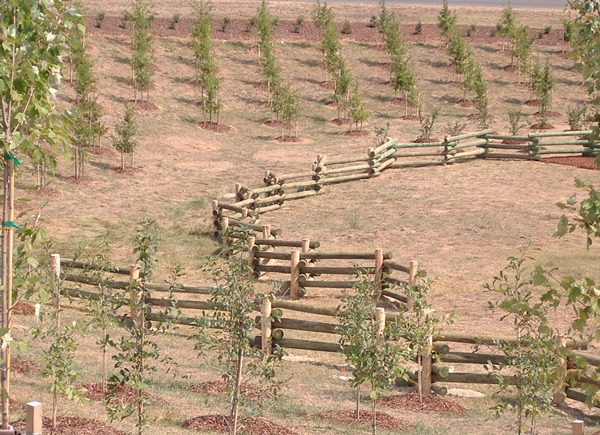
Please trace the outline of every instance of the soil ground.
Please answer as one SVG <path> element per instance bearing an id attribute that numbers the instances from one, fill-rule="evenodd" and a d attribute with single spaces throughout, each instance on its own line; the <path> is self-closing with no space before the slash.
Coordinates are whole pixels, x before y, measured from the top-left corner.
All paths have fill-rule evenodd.
<path id="1" fill-rule="evenodd" d="M 401 119 L 405 109 L 395 104 L 384 53 L 377 46 L 377 32 L 365 26 L 376 7 L 364 5 L 333 5 L 341 24 L 346 17 L 353 23 L 353 34 L 343 40 L 344 54 L 372 113 L 365 137 L 344 135 L 348 127 L 330 122 L 337 117 L 336 109 L 326 105 L 330 91 L 320 84 L 324 79 L 316 37 L 311 31 L 309 3 L 273 2 L 273 12 L 283 20 L 277 35 L 276 55 L 286 76 L 303 98 L 299 142 L 275 142 L 279 131 L 263 124 L 269 119 L 265 90 L 260 89 L 252 34 L 243 33 L 244 22 L 255 12 L 257 2 L 216 2 L 216 21 L 227 15 L 233 19 L 230 30 L 217 35 L 215 54 L 223 79 L 221 120 L 233 129 L 225 133 L 201 128 L 202 116 L 196 104 L 198 96 L 191 83 L 191 56 L 183 27 L 170 34 L 166 24 L 173 13 L 183 14 L 182 27 L 190 23 L 188 3 L 171 0 L 158 3 L 157 37 L 155 41 L 156 77 L 150 100 L 159 110 L 137 110 L 140 132 L 136 171 L 116 172 L 119 156 L 115 153 L 94 151 L 82 182 L 72 182 L 70 164 L 60 161 L 47 189 L 34 191 L 34 173 L 24 164 L 19 169 L 19 197 L 32 199 L 19 204 L 27 220 L 40 214 L 42 222 L 55 241 L 55 250 L 67 258 L 82 243 L 97 251 L 100 240 L 111 240 L 113 259 L 124 266 L 132 262 L 130 243 L 137 222 L 147 215 L 157 219 L 162 237 L 156 281 L 166 278 L 168 268 L 175 263 L 185 266 L 185 284 L 210 284 L 208 277 L 199 269 L 206 256 L 219 248 L 209 234 L 210 199 L 231 199 L 234 183 L 257 184 L 266 168 L 280 173 L 308 169 L 316 154 L 339 155 L 363 153 L 374 144 L 373 129 L 390 121 L 389 136 L 408 142 L 420 136 L 418 121 Z M 457 314 L 451 330 L 475 333 L 508 333 L 509 328 L 485 311 L 489 297 L 481 289 L 520 247 L 532 240 L 534 262 L 579 276 L 588 270 L 594 276 L 600 255 L 596 245 L 586 252 L 584 239 L 575 235 L 559 241 L 551 236 L 561 213 L 554 204 L 573 194 L 575 177 L 600 184 L 600 172 L 568 166 L 531 162 L 478 161 L 441 167 L 389 171 L 377 179 L 330 187 L 325 195 L 290 203 L 265 218 L 289 234 L 309 237 L 330 250 L 377 248 L 392 251 L 401 263 L 416 258 L 434 280 L 432 303 L 436 309 Z M 315 417 L 320 411 L 353 410 L 354 396 L 342 374 L 343 360 L 339 355 L 316 355 L 312 352 L 290 351 L 282 377 L 288 380 L 281 399 L 268 411 L 268 419 L 302 433 L 368 433 L 370 427 L 334 423 Z M 190 356 L 189 329 L 183 328 L 159 341 L 177 363 L 176 376 L 153 374 L 149 390 L 152 433 L 179 434 L 198 433 L 182 427 L 183 422 L 199 416 L 227 413 L 227 397 L 190 393 L 190 387 L 219 377 L 214 365 Z M 436 7 L 390 6 L 402 15 L 404 32 L 427 110 L 441 106 L 441 117 L 432 134 L 442 137 L 447 123 L 464 120 L 467 132 L 477 129 L 476 122 L 466 120 L 472 109 L 459 106 L 463 94 L 455 82 L 435 26 Z M 83 3 L 90 17 L 101 11 L 108 14 L 102 29 L 89 28 L 88 46 L 94 60 L 99 99 L 109 131 L 102 145 L 108 149 L 114 123 L 121 118 L 124 103 L 133 97 L 129 83 L 129 39 L 116 18 L 130 2 L 88 0 Z M 501 12 L 493 9 L 457 8 L 462 25 L 477 24 L 478 29 L 471 42 L 490 86 L 490 106 L 496 131 L 507 132 L 507 111 L 518 109 L 531 116 L 538 108 L 523 105 L 532 98 L 513 72 L 504 68 L 510 61 L 501 40 L 488 34 Z M 452 415 L 393 409 L 382 410 L 406 423 L 407 433 L 422 434 L 512 433 L 512 416 L 491 419 L 488 410 L 495 402 L 488 398 L 455 398 L 467 413 Z M 562 51 L 559 30 L 564 14 L 557 11 L 517 11 L 517 16 L 538 31 L 548 24 L 555 28 L 548 36 L 535 41 L 535 54 L 541 59 L 550 59 L 556 79 L 554 111 L 588 101 L 573 64 Z M 598 417 L 571 402 L 575 410 L 560 410 L 539 422 L 540 434 L 569 434 L 569 421 L 586 413 L 590 428 L 599 427 Z M 46 382 L 34 367 L 34 376 L 15 373 L 12 393 L 20 404 L 37 397 L 51 404 Z M 93 332 L 84 332 L 80 352 L 83 383 L 99 382 L 98 352 Z M 34 318 L 17 314 L 15 337 L 30 344 L 15 355 L 25 360 L 38 361 L 43 346 L 26 333 Z M 101 403 L 65 403 L 60 413 L 107 421 Z M 336 293 L 309 290 L 307 301 L 331 306 L 337 303 Z M 292 34 L 289 27 L 300 13 L 307 18 L 305 33 Z M 64 109 L 73 101 L 73 90 L 68 84 L 59 96 Z M 557 129 L 567 128 L 565 114 L 551 120 Z M 417 21 L 426 23 L 423 35 L 411 35 Z M 119 430 L 131 431 L 132 422 L 110 423 Z M 67 309 L 65 319 L 81 318 L 81 313 Z M 557 323 L 563 325 L 567 318 L 559 313 Z M 487 387 L 475 387 L 478 391 L 491 392 Z"/>

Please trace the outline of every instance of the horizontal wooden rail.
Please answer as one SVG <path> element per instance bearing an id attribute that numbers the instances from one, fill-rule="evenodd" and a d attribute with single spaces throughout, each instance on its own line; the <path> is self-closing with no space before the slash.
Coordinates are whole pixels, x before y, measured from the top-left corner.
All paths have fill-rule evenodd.
<path id="1" fill-rule="evenodd" d="M 339 334 L 340 325 L 314 321 L 287 318 L 283 318 L 278 320 L 274 320 L 271 327 L 275 328 L 306 331 L 311 332 L 333 334 Z"/>
<path id="2" fill-rule="evenodd" d="M 504 355 L 492 354 L 485 354 L 465 352 L 450 352 L 445 354 L 440 355 L 440 361 L 450 363 L 473 364 L 486 364 L 490 362 L 494 364 L 509 364 L 511 360 L 510 358 Z"/>
<path id="3" fill-rule="evenodd" d="M 301 282 L 301 286 L 307 288 L 329 288 L 346 289 L 353 288 L 357 283 L 357 281 L 324 281 L 318 280 L 320 281 L 314 280 L 316 281 L 307 281 Z"/>
<path id="4" fill-rule="evenodd" d="M 278 239 L 258 239 L 255 241 L 255 245 L 263 245 L 275 247 L 293 247 L 300 248 L 304 245 L 302 241 L 277 240 Z M 310 249 L 317 249 L 320 247 L 320 243 L 317 241 L 312 241 L 308 244 Z"/>
<path id="5" fill-rule="evenodd" d="M 288 301 L 277 300 L 272 303 L 272 308 L 279 308 L 286 309 L 292 311 L 314 314 L 327 316 L 334 317 L 336 316 L 336 311 L 334 308 L 318 307 L 307 305 L 301 304 L 296 302 Z"/>
<path id="6" fill-rule="evenodd" d="M 273 339 L 273 344 L 281 347 L 285 349 L 287 348 L 317 351 L 327 352 L 331 352 L 335 353 L 341 351 L 341 346 L 337 343 L 329 343 L 297 339 L 283 338 L 281 339 Z"/>
<path id="7" fill-rule="evenodd" d="M 496 375 L 490 374 L 467 373 L 457 372 L 449 373 L 445 378 L 435 374 L 432 374 L 432 381 L 435 382 L 454 383 L 475 384 L 499 384 L 500 381 Z M 516 383 L 516 376 L 502 376 L 503 380 L 508 384 L 513 385 Z"/>
<path id="8" fill-rule="evenodd" d="M 120 267 L 112 266 L 104 267 L 87 262 L 74 260 L 73 259 L 61 258 L 60 263 L 62 267 L 67 268 L 73 268 L 78 269 L 98 271 L 117 274 L 128 275 L 130 274 L 130 267 Z M 139 276 L 143 276 L 142 272 Z"/>

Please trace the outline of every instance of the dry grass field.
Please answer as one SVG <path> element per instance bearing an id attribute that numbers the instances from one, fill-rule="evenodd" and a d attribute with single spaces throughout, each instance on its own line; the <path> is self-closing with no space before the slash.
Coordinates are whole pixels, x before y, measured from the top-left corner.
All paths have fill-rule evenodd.
<path id="1" fill-rule="evenodd" d="M 320 85 L 324 78 L 317 42 L 279 29 L 275 51 L 285 75 L 301 96 L 300 142 L 282 144 L 273 139 L 279 132 L 263 124 L 269 117 L 265 91 L 256 85 L 260 81 L 252 35 L 239 40 L 216 33 L 216 61 L 224 80 L 222 121 L 233 128 L 230 133 L 216 133 L 199 128 L 198 96 L 192 85 L 191 51 L 180 31 L 171 36 L 163 28 L 155 40 L 155 83 L 149 98 L 158 111 L 137 111 L 140 133 L 136 173 L 118 173 L 118 155 L 109 145 L 113 125 L 120 119 L 124 103 L 131 97 L 128 35 L 92 28 L 94 14 L 105 11 L 108 23 L 128 7 L 129 1 L 84 1 L 89 26 L 88 47 L 93 59 L 104 122 L 110 129 L 101 154 L 92 156 L 84 181 L 74 182 L 70 163 L 61 160 L 47 190 L 33 191 L 34 175 L 27 167 L 19 173 L 19 194 L 30 215 L 41 211 L 43 223 L 62 255 L 67 257 L 81 244 L 92 244 L 103 236 L 111 240 L 115 261 L 124 265 L 131 263 L 130 243 L 136 223 L 146 216 L 156 218 L 161 230 L 160 266 L 156 279 L 164 279 L 169 265 L 181 264 L 186 270 L 185 284 L 208 284 L 199 266 L 219 247 L 210 235 L 210 200 L 232 192 L 234 183 L 257 184 L 266 168 L 280 173 L 308 169 L 316 154 L 336 155 L 363 152 L 375 143 L 374 128 L 390 122 L 389 136 L 408 142 L 419 135 L 418 121 L 402 121 L 403 108 L 393 103 L 384 53 L 364 29 L 375 6 L 334 4 L 338 22 L 348 17 L 356 32 L 343 38 L 344 54 L 373 115 L 362 138 L 345 135 L 347 127 L 331 123 L 337 112 L 326 104 L 330 90 Z M 295 238 L 310 237 L 329 249 L 386 249 L 404 263 L 415 258 L 434 280 L 433 304 L 436 309 L 457 314 L 452 330 L 491 334 L 507 331 L 486 310 L 488 297 L 481 289 L 517 250 L 531 240 L 537 263 L 577 275 L 593 273 L 600 257 L 597 245 L 586 251 L 584 239 L 575 235 L 562 241 L 551 237 L 561 212 L 555 205 L 573 193 L 575 177 L 600 185 L 600 172 L 547 163 L 478 161 L 441 167 L 388 171 L 380 178 L 327 188 L 327 194 L 291 203 L 264 218 Z M 352 409 L 354 398 L 346 381 L 340 380 L 342 357 L 293 350 L 284 367 L 285 386 L 282 399 L 266 415 L 302 434 L 331 433 L 357 434 L 370 432 L 368 426 L 334 425 L 313 415 L 318 412 L 336 409 Z M 189 392 L 190 385 L 218 377 L 215 371 L 193 355 L 184 331 L 159 340 L 179 364 L 176 377 L 153 375 L 150 434 L 195 434 L 180 427 L 183 421 L 194 416 L 226 411 L 226 397 Z M 447 122 L 467 121 L 466 132 L 478 129 L 476 123 L 467 119 L 472 110 L 455 104 L 463 97 L 459 86 L 454 84 L 441 39 L 432 25 L 424 36 L 410 35 L 417 21 L 434 24 L 437 8 L 396 5 L 422 92 L 426 110 L 442 109 L 433 136 L 443 137 Z M 457 8 L 460 24 L 479 26 L 471 42 L 488 84 L 493 129 L 508 132 L 507 112 L 518 109 L 531 115 L 537 108 L 523 105 L 530 98 L 528 88 L 517 83 L 515 74 L 502 68 L 510 62 L 499 38 L 491 38 L 483 26 L 494 27 L 500 13 L 498 9 Z M 517 11 L 517 17 L 538 30 L 551 24 L 554 33 L 535 42 L 536 55 L 551 62 L 556 80 L 553 108 L 561 115 L 550 120 L 557 129 L 566 129 L 565 107 L 587 101 L 578 73 L 558 42 L 563 11 Z M 468 410 L 460 415 L 421 413 L 395 409 L 383 410 L 406 421 L 408 434 L 513 434 L 511 415 L 493 419 L 487 409 L 494 403 L 488 398 L 453 398 Z M 568 434 L 571 418 L 587 413 L 590 426 L 600 429 L 600 419 L 577 405 L 540 421 L 539 434 Z M 39 397 L 50 404 L 45 381 L 38 376 L 15 375 L 12 390 L 18 403 Z M 93 335 L 83 335 L 80 356 L 84 382 L 96 382 L 99 376 Z M 225 16 L 244 21 L 254 13 L 258 2 L 215 2 L 217 21 Z M 287 25 L 299 15 L 310 16 L 310 3 L 272 2 L 272 11 Z M 63 413 L 107 420 L 101 404 L 91 403 L 65 403 Z M 190 10 L 186 2 L 171 0 L 156 3 L 158 16 L 167 19 L 176 12 L 189 19 Z M 333 305 L 337 301 L 330 292 L 313 291 L 306 297 L 316 304 Z M 16 355 L 33 361 L 39 345 L 33 341 Z M 67 84 L 59 97 L 65 109 L 73 100 L 73 88 Z M 30 341 L 25 332 L 30 318 L 17 317 L 19 338 Z M 130 422 L 113 423 L 114 428 L 132 430 Z M 80 312 L 67 310 L 65 316 L 79 318 Z M 559 313 L 556 321 L 565 322 L 566 313 Z"/>

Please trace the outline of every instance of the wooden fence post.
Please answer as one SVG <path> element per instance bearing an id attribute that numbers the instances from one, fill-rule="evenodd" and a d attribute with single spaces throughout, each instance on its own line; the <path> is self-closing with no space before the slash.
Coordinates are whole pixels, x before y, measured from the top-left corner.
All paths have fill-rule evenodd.
<path id="1" fill-rule="evenodd" d="M 267 296 L 265 296 L 262 301 L 261 306 L 261 343 L 263 354 L 266 358 L 271 354 L 272 338 L 272 321 L 271 323 L 272 306 L 271 302 Z"/>
<path id="2" fill-rule="evenodd" d="M 290 275 L 290 296 L 292 300 L 299 300 L 299 273 L 300 255 L 300 251 L 296 249 L 291 250 Z"/>
<path id="3" fill-rule="evenodd" d="M 409 271 L 408 284 L 413 290 L 416 286 L 416 281 L 418 270 L 418 262 L 414 260 L 411 260 L 409 264 Z M 413 305 L 413 301 L 410 297 L 407 301 L 407 307 L 409 310 L 412 309 Z"/>
<path id="4" fill-rule="evenodd" d="M 574 420 L 572 423 L 572 435 L 584 435 L 585 430 L 584 421 L 582 420 Z"/>
<path id="5" fill-rule="evenodd" d="M 42 403 L 37 401 L 33 401 L 26 404 L 26 427 L 25 431 L 26 435 L 42 435 L 42 419 L 43 415 L 42 410 Z"/>
<path id="6" fill-rule="evenodd" d="M 310 239 L 306 238 L 305 238 L 301 240 L 302 244 L 301 251 L 302 253 L 306 253 L 309 252 L 310 248 Z"/>
<path id="7" fill-rule="evenodd" d="M 140 308 L 139 306 L 141 302 L 139 285 L 140 273 L 140 267 L 136 264 L 130 266 L 130 272 L 129 276 L 130 284 L 130 316 L 133 322 L 139 322 L 139 316 Z"/>
<path id="8" fill-rule="evenodd" d="M 430 335 L 428 338 L 427 344 L 424 349 L 423 353 L 421 356 L 421 389 L 420 394 L 427 396 L 431 395 L 432 377 L 432 359 L 433 341 L 433 337 Z"/>
<path id="9" fill-rule="evenodd" d="M 381 293 L 383 287 L 382 283 L 383 279 L 383 263 L 384 259 L 383 250 L 379 248 L 375 250 L 375 261 L 374 280 L 376 285 L 377 293 L 377 297 L 379 297 Z"/>

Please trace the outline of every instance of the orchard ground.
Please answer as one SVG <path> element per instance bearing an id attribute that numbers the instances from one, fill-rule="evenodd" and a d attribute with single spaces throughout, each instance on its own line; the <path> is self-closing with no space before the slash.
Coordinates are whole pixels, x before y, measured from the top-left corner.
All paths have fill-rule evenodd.
<path id="1" fill-rule="evenodd" d="M 257 68 L 253 34 L 242 31 L 257 2 L 217 2 L 214 9 L 217 65 L 224 79 L 221 121 L 233 128 L 227 134 L 200 129 L 201 111 L 196 104 L 199 96 L 191 83 L 193 69 L 184 29 L 192 16 L 186 1 L 167 1 L 157 4 L 156 73 L 150 100 L 159 110 L 137 112 L 141 133 L 136 160 L 140 168 L 134 173 L 117 173 L 119 154 L 111 152 L 109 136 L 104 138 L 104 151 L 90 159 L 85 180 L 74 183 L 69 163 L 61 162 L 46 191 L 33 191 L 34 174 L 25 164 L 19 169 L 19 197 L 32 199 L 20 205 L 32 215 L 40 211 L 45 228 L 56 241 L 56 251 L 68 257 L 79 245 L 107 237 L 112 243 L 115 262 L 131 264 L 130 242 L 136 222 L 149 215 L 158 221 L 162 239 L 156 280 L 165 278 L 169 265 L 180 263 L 186 270 L 185 284 L 211 284 L 199 268 L 206 256 L 219 248 L 210 234 L 210 200 L 232 192 L 234 183 L 257 184 L 266 168 L 280 173 L 308 169 L 316 154 L 338 155 L 362 153 L 375 143 L 374 127 L 390 122 L 389 136 L 408 142 L 419 135 L 419 122 L 400 120 L 405 108 L 393 103 L 386 55 L 378 45 L 377 31 L 366 26 L 371 16 L 377 14 L 376 6 L 333 4 L 337 22 L 351 21 L 353 33 L 343 37 L 344 54 L 372 113 L 367 136 L 354 137 L 344 134 L 349 127 L 330 122 L 337 116 L 335 108 L 326 105 L 330 91 L 321 84 L 324 78 L 318 41 L 310 22 L 311 3 L 273 2 L 270 9 L 280 19 L 275 52 L 284 73 L 301 96 L 300 142 L 277 143 L 278 130 L 265 126 L 269 113 Z M 450 330 L 486 334 L 509 333 L 509 329 L 486 311 L 488 296 L 481 289 L 520 247 L 532 240 L 537 263 L 579 276 L 593 272 L 600 256 L 596 246 L 587 251 L 581 235 L 559 240 L 551 237 L 561 213 L 554 203 L 565 200 L 575 191 L 574 178 L 600 184 L 600 172 L 536 162 L 479 161 L 442 167 L 388 171 L 377 179 L 330 187 L 325 195 L 286 204 L 282 210 L 266 215 L 265 220 L 284 230 L 284 234 L 317 239 L 325 250 L 378 248 L 392 251 L 401 263 L 415 258 L 435 281 L 432 302 L 437 311 L 455 311 L 456 321 Z M 341 379 L 342 357 L 291 351 L 282 376 L 287 379 L 282 398 L 266 415 L 300 433 L 366 433 L 368 426 L 340 426 L 313 416 L 320 411 L 352 409 L 354 398 L 347 382 Z M 399 12 L 426 111 L 439 106 L 442 114 L 432 135 L 442 137 L 447 122 L 467 121 L 466 131 L 476 131 L 478 122 L 466 120 L 473 109 L 456 104 L 463 96 L 459 85 L 455 83 L 435 22 L 438 8 L 390 5 Z M 191 344 L 181 335 L 161 339 L 163 346 L 179 364 L 177 377 L 166 374 L 152 376 L 150 433 L 195 433 L 180 427 L 184 420 L 200 415 L 227 411 L 226 397 L 188 392 L 192 384 L 216 379 L 220 375 L 194 356 Z M 88 49 L 94 60 L 98 94 L 109 130 L 121 117 L 124 102 L 131 98 L 128 33 L 118 27 L 120 13 L 130 5 L 124 0 L 109 2 L 84 1 L 88 25 Z M 530 115 L 538 109 L 524 104 L 530 97 L 527 87 L 517 83 L 516 74 L 504 68 L 510 60 L 500 38 L 489 36 L 501 13 L 498 9 L 459 7 L 459 24 L 478 26 L 470 41 L 489 86 L 492 127 L 501 132 L 508 132 L 507 112 L 519 109 Z M 558 129 L 567 129 L 564 108 L 588 101 L 578 73 L 564 52 L 559 30 L 566 14 L 560 11 L 515 11 L 518 18 L 538 31 L 552 25 L 551 33 L 535 41 L 535 51 L 541 60 L 550 59 L 556 80 L 553 109 L 561 114 L 549 120 Z M 469 411 L 460 415 L 421 413 L 380 408 L 406 421 L 408 434 L 511 433 L 511 415 L 492 420 L 487 410 L 494 402 L 489 398 L 456 398 Z M 40 398 L 50 405 L 45 382 L 35 368 L 30 375 L 15 375 L 12 391 L 17 402 Z M 85 334 L 81 348 L 82 383 L 98 381 L 94 336 Z M 569 422 L 579 411 L 560 411 L 540 422 L 540 434 L 569 433 Z M 107 420 L 101 403 L 66 403 L 60 413 Z M 335 293 L 310 290 L 306 298 L 314 304 L 336 305 Z M 35 361 L 39 346 L 33 341 L 26 350 L 15 352 L 23 358 Z M 67 108 L 75 93 L 68 83 L 60 93 L 61 105 Z M 171 31 L 165 25 L 174 13 L 182 14 L 181 27 Z M 18 317 L 17 337 L 24 338 L 30 317 Z M 290 32 L 297 15 L 307 18 L 301 34 Z M 99 11 L 107 14 L 102 28 L 94 28 L 94 17 Z M 217 30 L 224 16 L 233 19 L 227 32 Z M 412 34 L 418 20 L 425 24 L 422 35 Z M 112 423 L 115 428 L 131 430 L 130 422 Z M 556 322 L 564 324 L 569 313 L 558 313 Z M 67 317 L 80 318 L 82 313 L 66 311 Z"/>

